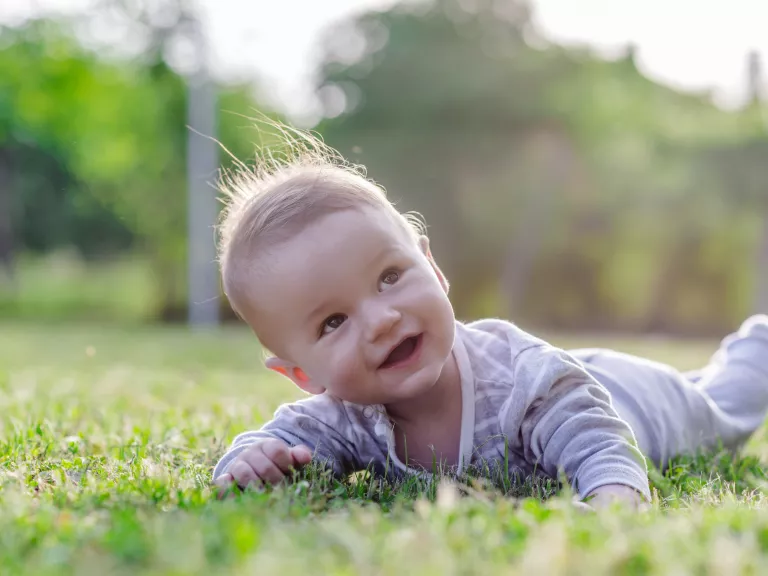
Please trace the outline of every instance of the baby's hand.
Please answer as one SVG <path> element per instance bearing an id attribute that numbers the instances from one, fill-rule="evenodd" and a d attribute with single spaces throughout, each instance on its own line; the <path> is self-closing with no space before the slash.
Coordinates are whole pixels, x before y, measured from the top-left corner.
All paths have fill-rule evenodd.
<path id="1" fill-rule="evenodd" d="M 621 485 L 604 485 L 592 491 L 585 500 L 588 505 L 595 509 L 604 508 L 609 506 L 616 502 L 620 502 L 640 511 L 646 511 L 650 506 L 640 494 L 635 490 L 627 486 Z"/>
<path id="2" fill-rule="evenodd" d="M 266 484 L 277 484 L 283 481 L 286 475 L 299 468 L 303 467 L 311 461 L 312 453 L 308 447 L 304 446 L 291 447 L 280 440 L 270 439 L 257 442 L 239 454 L 227 473 L 223 474 L 216 479 L 215 483 L 219 488 L 219 497 L 225 495 L 234 482 L 239 488 L 244 489 L 251 484 L 258 486 Z"/>

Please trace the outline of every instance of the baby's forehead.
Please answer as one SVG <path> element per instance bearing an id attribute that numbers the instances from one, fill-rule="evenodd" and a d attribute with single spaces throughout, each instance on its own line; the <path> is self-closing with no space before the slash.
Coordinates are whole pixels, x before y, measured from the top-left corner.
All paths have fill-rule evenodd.
<path id="1" fill-rule="evenodd" d="M 260 247 L 245 264 L 248 268 L 247 281 L 249 299 L 261 311 L 268 314 L 277 308 L 285 310 L 301 309 L 335 292 L 342 293 L 346 283 L 353 282 L 369 269 L 373 270 L 388 253 L 416 249 L 416 240 L 396 220 L 376 209 L 330 214 L 298 229 L 286 231 L 278 237 Z"/>
<path id="2" fill-rule="evenodd" d="M 358 252 L 374 250 L 383 243 L 407 245 L 415 244 L 415 240 L 408 230 L 407 225 L 397 213 L 391 214 L 381 209 L 369 207 L 334 212 L 320 216 L 293 229 L 288 228 L 271 243 L 271 247 L 263 253 L 272 259 L 279 261 L 288 255 L 296 256 L 296 252 L 304 251 L 315 256 L 329 255 L 335 258 L 340 254 L 335 251 Z"/>

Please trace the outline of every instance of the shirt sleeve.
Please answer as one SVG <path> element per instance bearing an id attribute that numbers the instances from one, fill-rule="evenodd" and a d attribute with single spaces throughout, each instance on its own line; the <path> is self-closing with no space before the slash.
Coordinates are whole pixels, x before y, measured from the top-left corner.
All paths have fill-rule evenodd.
<path id="1" fill-rule="evenodd" d="M 229 449 L 215 466 L 213 473 L 214 480 L 227 471 L 239 454 L 257 441 L 269 439 L 278 439 L 291 446 L 304 445 L 313 450 L 313 460 L 326 464 L 339 476 L 350 473 L 358 464 L 353 442 L 352 424 L 341 401 L 326 394 L 322 394 L 281 406 L 275 412 L 273 418 L 258 430 L 241 433 L 233 441 Z"/>
<path id="2" fill-rule="evenodd" d="M 619 417 L 612 405 L 608 391 L 593 378 L 577 361 L 561 350 L 545 344 L 528 347 L 520 352 L 513 361 L 513 389 L 501 412 L 502 425 L 509 442 L 532 465 L 541 469 L 547 475 L 555 479 L 563 472 L 574 489 L 582 498 L 601 486 L 617 484 L 632 487 L 650 501 L 646 462 L 639 450 L 633 433 L 628 424 Z"/>

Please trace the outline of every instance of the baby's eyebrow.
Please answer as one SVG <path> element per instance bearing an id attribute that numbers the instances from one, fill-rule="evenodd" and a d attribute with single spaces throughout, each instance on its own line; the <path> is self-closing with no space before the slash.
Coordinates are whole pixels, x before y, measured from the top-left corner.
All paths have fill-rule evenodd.
<path id="1" fill-rule="evenodd" d="M 324 310 L 328 308 L 328 303 L 325 301 L 321 301 L 318 305 L 314 307 L 311 311 L 306 317 L 307 321 L 311 322 L 318 318 Z"/>
<path id="2" fill-rule="evenodd" d="M 401 251 L 399 247 L 390 245 L 391 246 L 386 246 L 377 252 L 374 258 L 370 262 L 370 266 L 373 268 L 380 263 L 381 260 L 391 256 L 397 254 Z"/>

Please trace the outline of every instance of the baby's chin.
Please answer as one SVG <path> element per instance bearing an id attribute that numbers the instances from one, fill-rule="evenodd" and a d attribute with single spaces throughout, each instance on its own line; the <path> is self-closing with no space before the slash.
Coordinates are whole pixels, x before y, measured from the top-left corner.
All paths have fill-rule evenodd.
<path id="1" fill-rule="evenodd" d="M 417 398 L 431 391 L 435 386 L 439 380 L 443 370 L 444 362 L 435 362 L 423 367 L 416 372 L 403 379 L 399 386 L 392 390 L 392 401 L 404 401 Z"/>
<path id="2" fill-rule="evenodd" d="M 377 382 L 366 387 L 365 392 L 357 390 L 351 391 L 348 387 L 343 391 L 328 390 L 331 394 L 344 401 L 360 405 L 384 405 L 404 402 L 418 397 L 429 391 L 436 383 L 440 374 L 439 370 L 433 374 L 420 370 L 419 373 L 409 375 L 397 382 Z"/>

